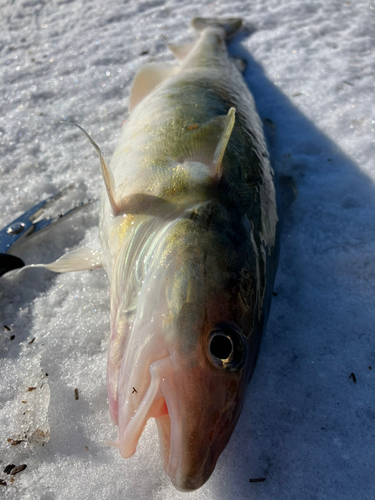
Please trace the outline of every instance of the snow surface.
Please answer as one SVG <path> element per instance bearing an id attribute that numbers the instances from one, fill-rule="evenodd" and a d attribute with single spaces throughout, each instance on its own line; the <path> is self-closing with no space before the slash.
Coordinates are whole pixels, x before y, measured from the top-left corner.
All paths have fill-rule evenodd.
<path id="1" fill-rule="evenodd" d="M 276 127 L 274 159 L 278 171 L 294 177 L 300 194 L 285 217 L 276 292 L 259 359 L 239 424 L 213 475 L 205 486 L 188 496 L 190 500 L 213 499 L 375 499 L 374 447 L 375 443 L 375 293 L 375 210 L 374 1 L 268 0 L 239 1 L 157 0 L 133 2 L 107 2 L 96 0 L 0 0 L 1 89 L 0 94 L 0 228 L 37 202 L 72 183 L 77 187 L 70 199 L 98 198 L 102 185 L 97 155 L 80 131 L 58 123 L 67 118 L 82 125 L 110 158 L 127 114 L 127 95 L 136 71 L 147 61 L 174 61 L 165 43 L 189 41 L 194 35 L 188 24 L 192 16 L 242 16 L 247 28 L 231 45 L 231 54 L 247 58 L 246 78 L 262 117 L 272 120 Z M 101 444 L 117 435 L 108 413 L 105 378 L 109 325 L 108 282 L 103 270 L 61 275 L 38 269 L 0 279 L 0 402 L 0 476 L 8 485 L 0 487 L 0 497 L 7 499 L 59 500 L 178 499 L 187 497 L 173 488 L 161 468 L 155 424 L 150 422 L 133 458 L 125 462 L 116 450 Z M 83 246 L 99 247 L 97 225 L 99 204 L 94 204 L 16 250 L 26 262 L 49 262 L 69 250 Z M 14 479 L 1 471 L 9 464 L 28 464 Z M 253 478 L 266 478 L 264 482 L 250 483 Z"/>

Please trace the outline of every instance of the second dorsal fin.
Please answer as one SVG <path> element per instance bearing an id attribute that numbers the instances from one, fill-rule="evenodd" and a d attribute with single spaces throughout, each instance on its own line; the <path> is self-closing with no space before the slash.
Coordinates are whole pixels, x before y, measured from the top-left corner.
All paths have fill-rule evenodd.
<path id="1" fill-rule="evenodd" d="M 174 75 L 178 71 L 178 67 L 173 66 L 163 63 L 155 63 L 157 62 L 147 64 L 140 69 L 135 78 L 131 89 L 128 108 L 130 113 L 141 101 L 155 89 L 155 87 L 168 78 Z"/>
<path id="2" fill-rule="evenodd" d="M 172 44 L 168 44 L 168 47 L 176 58 L 176 59 L 180 61 L 184 59 L 191 51 L 194 46 L 195 46 L 195 42 L 191 43 L 189 43 L 178 45 Z"/>

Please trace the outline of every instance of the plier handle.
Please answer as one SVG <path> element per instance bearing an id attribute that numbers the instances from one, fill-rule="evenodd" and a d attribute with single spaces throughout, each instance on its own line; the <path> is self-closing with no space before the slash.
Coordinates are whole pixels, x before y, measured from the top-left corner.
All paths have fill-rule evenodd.
<path id="1" fill-rule="evenodd" d="M 25 264 L 22 259 L 10 254 L 9 251 L 17 244 L 23 241 L 31 235 L 37 234 L 51 225 L 59 221 L 79 209 L 89 204 L 94 200 L 88 200 L 80 203 L 64 213 L 54 218 L 45 218 L 34 223 L 48 208 L 65 195 L 68 190 L 72 189 L 72 186 L 68 186 L 56 195 L 50 197 L 40 202 L 34 206 L 1 230 L 0 231 L 0 276 L 12 270 L 23 267 Z"/>

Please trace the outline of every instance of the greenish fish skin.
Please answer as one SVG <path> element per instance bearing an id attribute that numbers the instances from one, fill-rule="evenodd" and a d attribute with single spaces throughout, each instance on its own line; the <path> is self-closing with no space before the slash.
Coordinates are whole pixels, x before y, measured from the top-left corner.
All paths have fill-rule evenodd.
<path id="1" fill-rule="evenodd" d="M 225 39 L 239 28 L 240 20 L 198 20 L 192 22 L 202 33 L 192 46 L 171 49 L 182 59 L 179 66 L 152 64 L 137 74 L 130 99 L 131 114 L 123 127 L 122 134 L 110 166 L 115 187 L 113 204 L 103 195 L 100 229 L 105 268 L 111 280 L 111 339 L 108 362 L 107 383 L 111 417 L 119 428 L 119 440 L 113 443 L 126 459 L 135 452 L 138 440 L 149 417 L 156 417 L 165 469 L 176 488 L 187 492 L 200 487 L 210 476 L 237 423 L 243 404 L 245 390 L 254 370 L 263 332 L 269 313 L 278 259 L 278 221 L 273 173 L 260 121 L 251 95 L 242 77 L 229 59 Z M 213 161 L 222 132 L 231 120 L 232 107 L 235 111 L 235 120 L 220 163 Z"/>

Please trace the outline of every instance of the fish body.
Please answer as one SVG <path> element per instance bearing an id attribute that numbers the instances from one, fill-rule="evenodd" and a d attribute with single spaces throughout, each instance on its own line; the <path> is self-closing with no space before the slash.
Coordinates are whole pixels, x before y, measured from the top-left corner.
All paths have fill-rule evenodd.
<path id="1" fill-rule="evenodd" d="M 243 404 L 246 387 L 254 370 L 262 335 L 269 313 L 278 259 L 278 221 L 274 180 L 260 120 L 246 84 L 228 56 L 225 40 L 241 27 L 241 19 L 218 20 L 195 18 L 192 25 L 202 34 L 194 44 L 171 48 L 181 63 L 177 66 L 151 64 L 142 68 L 135 78 L 129 101 L 130 118 L 126 121 L 109 169 L 93 139 L 83 131 L 99 153 L 106 190 L 102 198 L 99 229 L 102 253 L 83 248 L 65 255 L 53 263 L 22 267 L 44 267 L 58 273 L 104 267 L 110 280 L 111 332 L 107 371 L 107 384 L 110 414 L 119 431 L 119 439 L 112 443 L 125 459 L 132 456 L 148 419 L 154 417 L 158 426 L 164 469 L 176 488 L 185 491 L 197 489 L 208 480 L 237 423 Z"/>
<path id="2" fill-rule="evenodd" d="M 58 273 L 104 267 L 110 280 L 111 332 L 107 372 L 107 384 L 110 414 L 119 431 L 119 439 L 113 443 L 125 459 L 132 456 L 148 419 L 154 417 L 158 426 L 164 469 L 176 488 L 185 491 L 197 489 L 208 480 L 237 423 L 243 404 L 246 387 L 254 370 L 262 335 L 269 313 L 278 259 L 278 220 L 274 179 L 260 120 L 251 95 L 242 77 L 229 58 L 225 41 L 241 27 L 241 19 L 209 19 L 195 18 L 192 25 L 202 33 L 195 43 L 171 48 L 180 62 L 178 67 L 152 63 L 141 69 L 134 81 L 129 101 L 130 118 L 126 121 L 109 169 L 93 139 L 83 131 L 99 153 L 106 190 L 102 198 L 99 229 L 102 252 L 81 248 L 49 264 L 39 264 L 22 267 L 44 267 Z"/>
<path id="3" fill-rule="evenodd" d="M 103 194 L 100 222 L 100 235 L 103 252 L 103 265 L 110 279 L 111 333 L 107 377 L 110 413 L 119 430 L 119 439 L 115 443 L 124 458 L 132 456 L 148 418 L 156 417 L 165 470 L 177 488 L 186 491 L 198 488 L 209 478 L 234 429 L 242 408 L 245 391 L 254 369 L 262 335 L 269 312 L 278 257 L 278 221 L 273 174 L 261 125 L 252 97 L 242 77 L 228 57 L 225 39 L 240 27 L 240 19 L 212 20 L 197 19 L 192 22 L 201 33 L 196 42 L 188 46 L 171 47 L 181 62 L 177 67 L 151 63 L 136 75 L 129 102 L 130 116 L 125 124 L 110 166 L 112 191 Z"/>

